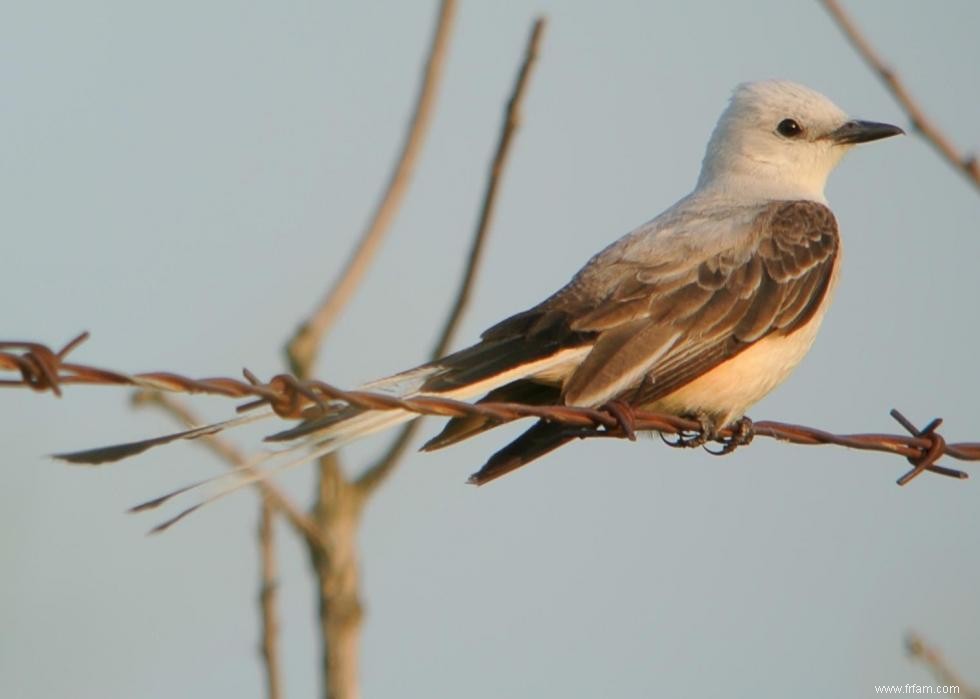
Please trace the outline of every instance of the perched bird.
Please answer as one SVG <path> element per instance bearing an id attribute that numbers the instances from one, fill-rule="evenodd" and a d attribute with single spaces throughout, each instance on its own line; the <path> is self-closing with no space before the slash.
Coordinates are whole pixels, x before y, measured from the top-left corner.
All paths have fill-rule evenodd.
<path id="1" fill-rule="evenodd" d="M 672 207 L 596 254 L 567 285 L 542 302 L 489 328 L 477 344 L 425 365 L 364 385 L 362 389 L 404 396 L 431 395 L 454 398 L 597 407 L 616 401 L 626 406 L 696 418 L 707 436 L 741 418 L 746 410 L 784 380 L 809 350 L 828 306 L 838 274 L 841 250 L 837 224 L 823 193 L 829 174 L 853 145 L 904 133 L 893 125 L 852 119 L 820 93 L 789 81 L 765 81 L 739 85 L 710 137 L 696 188 Z M 267 439 L 294 443 L 287 451 L 311 449 L 309 458 L 327 453 L 368 434 L 419 417 L 405 410 L 371 411 L 342 405 Z M 574 438 L 565 426 L 539 421 L 491 459 L 471 480 L 483 484 L 552 450 Z M 453 419 L 423 449 L 437 449 L 496 426 L 496 422 L 473 416 Z"/>

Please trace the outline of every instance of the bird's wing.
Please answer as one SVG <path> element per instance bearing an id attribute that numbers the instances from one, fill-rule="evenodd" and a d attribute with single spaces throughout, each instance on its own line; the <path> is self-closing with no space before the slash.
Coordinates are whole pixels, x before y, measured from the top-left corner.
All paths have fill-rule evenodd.
<path id="1" fill-rule="evenodd" d="M 703 256 L 694 255 L 668 264 L 633 263 L 633 267 L 602 302 L 577 310 L 566 306 L 562 309 L 571 316 L 570 330 L 581 333 L 599 333 L 592 350 L 564 384 L 563 397 L 565 404 L 598 405 L 643 386 L 643 403 L 655 400 L 686 384 L 773 333 L 788 334 L 805 325 L 814 316 L 830 290 L 839 244 L 836 221 L 828 207 L 813 201 L 783 201 L 767 205 L 754 218 L 747 233 L 736 246 Z"/>

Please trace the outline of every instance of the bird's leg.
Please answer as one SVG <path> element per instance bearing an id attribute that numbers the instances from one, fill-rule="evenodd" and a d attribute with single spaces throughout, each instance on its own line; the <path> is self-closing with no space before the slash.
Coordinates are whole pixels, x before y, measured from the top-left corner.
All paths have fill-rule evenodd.
<path id="1" fill-rule="evenodd" d="M 711 441 L 717 438 L 717 426 L 716 422 L 707 412 L 699 410 L 695 414 L 684 416 L 697 421 L 700 428 L 696 431 L 683 431 L 678 433 L 677 438 L 673 441 L 669 441 L 661 435 L 662 440 L 670 446 L 681 448 L 692 448 L 704 445 L 706 442 Z"/>
<path id="2" fill-rule="evenodd" d="M 719 440 L 722 444 L 721 450 L 715 451 L 705 448 L 705 450 L 714 455 L 725 455 L 731 453 L 740 446 L 747 445 L 751 443 L 754 437 L 754 428 L 753 421 L 746 416 L 743 416 L 729 427 L 732 432 L 731 436 Z"/>
<path id="3" fill-rule="evenodd" d="M 621 430 L 624 436 L 631 441 L 636 441 L 635 426 L 635 412 L 632 406 L 626 401 L 619 399 L 615 399 L 603 405 L 601 409 L 609 413 L 617 421 L 619 430 Z"/>

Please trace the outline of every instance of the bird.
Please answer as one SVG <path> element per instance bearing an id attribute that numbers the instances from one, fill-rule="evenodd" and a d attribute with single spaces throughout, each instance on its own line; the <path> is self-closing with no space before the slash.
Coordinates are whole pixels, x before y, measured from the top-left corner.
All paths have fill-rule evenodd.
<path id="1" fill-rule="evenodd" d="M 363 385 L 362 389 L 401 397 L 434 396 L 463 400 L 479 399 L 529 404 L 598 407 L 617 405 L 697 419 L 703 440 L 742 420 L 747 410 L 785 380 L 810 349 L 832 297 L 842 257 L 838 224 L 823 192 L 829 175 L 853 146 L 905 133 L 899 126 L 851 118 L 823 94 L 788 80 L 768 80 L 739 84 L 711 133 L 695 188 L 667 210 L 599 251 L 560 289 L 541 302 L 488 328 L 475 344 L 431 362 Z M 268 436 L 267 441 L 290 444 L 284 452 L 304 451 L 303 461 L 313 459 L 375 432 L 420 417 L 406 410 L 370 410 L 339 403 L 291 428 Z M 562 446 L 576 437 L 566 426 L 541 420 L 492 456 L 470 481 L 485 484 Z M 472 415 L 450 419 L 442 431 L 421 447 L 427 451 L 443 448 L 497 426 L 493 419 Z M 193 436 L 235 424 L 239 419 L 182 433 Z M 89 450 L 89 459 L 105 459 L 107 450 Z"/>

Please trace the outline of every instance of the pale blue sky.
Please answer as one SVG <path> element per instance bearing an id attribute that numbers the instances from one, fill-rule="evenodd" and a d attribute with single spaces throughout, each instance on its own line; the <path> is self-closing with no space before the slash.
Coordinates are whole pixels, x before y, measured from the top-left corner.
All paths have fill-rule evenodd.
<path id="1" fill-rule="evenodd" d="M 882 455 L 759 443 L 726 459 L 669 450 L 656 441 L 577 443 L 485 489 L 465 486 L 465 477 L 508 437 L 502 431 L 435 454 L 411 456 L 369 508 L 362 535 L 367 603 L 363 676 L 366 697 L 867 697 L 875 684 L 932 683 L 902 652 L 902 634 L 916 628 L 980 685 L 979 483 L 924 477 L 905 489 L 893 485 L 905 463 Z M 0 28 L 1 336 L 59 343 L 85 328 L 94 335 L 77 359 L 131 371 L 169 369 L 192 375 L 234 375 L 244 365 L 264 375 L 280 370 L 280 345 L 337 272 L 387 176 L 412 100 L 435 9 L 434 2 L 66 2 L 6 3 Z M 390 242 L 334 333 L 318 374 L 347 387 L 423 360 L 458 281 L 503 106 L 531 19 L 539 11 L 551 17 L 479 284 L 459 342 L 555 290 L 596 250 L 671 204 L 693 185 L 708 134 L 735 83 L 784 76 L 820 89 L 853 115 L 907 125 L 907 120 L 815 2 L 483 2 L 463 0 L 432 136 Z M 153 435 L 172 428 L 162 416 L 129 410 L 125 390 L 76 388 L 63 397 L 0 392 L 0 439 L 6 447 L 0 496 L 0 697 L 262 697 L 257 651 L 255 499 L 249 492 L 227 499 L 159 538 L 143 537 L 155 520 L 123 515 L 127 506 L 223 468 L 195 445 L 180 445 L 102 470 L 76 469 L 43 458 L 49 453 Z M 848 157 L 827 188 L 847 249 L 836 300 L 813 351 L 793 377 L 751 413 L 843 431 L 895 431 L 886 411 L 894 405 L 920 423 L 942 414 L 949 439 L 980 439 L 977 366 L 978 196 L 915 136 L 871 145 Z M 849 2 L 859 23 L 957 143 L 980 146 L 980 5 L 969 0 L 930 2 Z M 303 550 L 282 537 L 283 647 L 288 697 L 313 697 L 317 686 L 313 596 Z M 305 504 L 312 478 L 303 468 L 282 481 Z M 230 414 L 232 402 L 203 398 L 194 404 L 212 418 Z M 347 454 L 352 468 L 382 446 L 376 439 Z M 260 433 L 244 431 L 240 443 L 257 445 Z"/>

